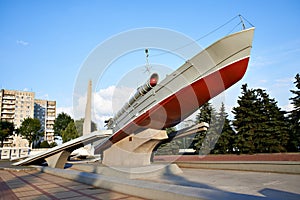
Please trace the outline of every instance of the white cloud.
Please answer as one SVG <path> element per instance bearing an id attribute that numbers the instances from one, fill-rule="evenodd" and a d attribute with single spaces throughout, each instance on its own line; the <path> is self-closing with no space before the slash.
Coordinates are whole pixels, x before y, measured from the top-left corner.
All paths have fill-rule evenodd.
<path id="1" fill-rule="evenodd" d="M 97 92 L 93 94 L 93 113 L 95 121 L 97 121 L 98 127 L 100 128 L 104 126 L 104 121 L 108 119 L 118 112 L 121 108 L 128 100 L 131 94 L 134 90 L 133 88 L 124 87 L 120 87 L 118 88 L 114 86 L 110 86 L 110 87 L 103 89 L 102 89 Z"/>
<path id="2" fill-rule="evenodd" d="M 130 96 L 135 89 L 126 87 L 110 86 L 104 89 L 100 89 L 99 91 L 93 92 L 92 101 L 92 119 L 97 125 L 98 129 L 103 129 L 104 125 L 104 121 L 112 117 L 128 100 Z M 65 107 L 60 109 L 68 114 L 72 114 L 72 117 L 76 120 L 84 117 L 85 113 L 86 101 L 86 95 L 77 97 L 75 104 L 72 108 Z"/>
<path id="3" fill-rule="evenodd" d="M 30 43 L 22 40 L 18 40 L 15 42 L 19 45 L 24 46 L 28 46 L 29 44 Z"/>
<path id="4" fill-rule="evenodd" d="M 294 107 L 292 104 L 289 104 L 285 105 L 279 107 L 284 111 L 291 111 L 295 108 Z"/>

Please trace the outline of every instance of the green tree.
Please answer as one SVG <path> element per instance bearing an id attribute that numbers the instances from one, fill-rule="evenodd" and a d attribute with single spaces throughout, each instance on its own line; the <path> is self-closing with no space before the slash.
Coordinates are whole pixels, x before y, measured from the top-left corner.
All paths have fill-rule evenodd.
<path id="1" fill-rule="evenodd" d="M 48 142 L 47 141 L 43 141 L 42 143 L 41 141 L 40 148 L 50 148 L 50 146 Z"/>
<path id="2" fill-rule="evenodd" d="M 255 111 L 256 110 L 253 105 L 256 99 L 255 95 L 252 91 L 247 88 L 247 84 L 243 84 L 245 85 L 242 85 L 242 91 L 241 95 L 238 100 L 238 107 L 234 107 L 232 112 L 235 116 L 234 117 L 233 126 L 234 126 L 237 133 L 236 141 L 235 141 L 238 152 L 243 153 L 254 153 L 255 151 L 255 147 L 253 141 L 255 132 L 255 128 L 259 122 L 258 120 L 257 122 L 257 117 L 258 117 Z"/>
<path id="3" fill-rule="evenodd" d="M 65 130 L 62 131 L 62 138 L 63 142 L 66 142 L 76 138 L 80 136 L 79 135 L 76 129 L 76 127 L 74 121 L 72 120 L 68 125 Z"/>
<path id="4" fill-rule="evenodd" d="M 179 147 L 177 146 L 177 142 L 172 140 L 172 138 L 170 138 L 168 139 L 163 141 L 159 144 L 158 144 L 154 150 L 154 152 L 155 150 L 157 155 L 172 155 L 174 150 L 173 151 L 174 147 L 176 149 L 177 147 L 177 153 Z M 170 134 L 176 131 L 176 129 L 175 127 L 165 128 L 167 134 Z"/>
<path id="5" fill-rule="evenodd" d="M 285 147 L 287 144 L 288 136 L 287 125 L 284 119 L 284 114 L 277 105 L 277 102 L 269 97 L 265 90 L 259 89 L 248 89 L 246 84 L 242 86 L 242 95 L 238 101 L 239 106 L 233 108 L 233 112 L 235 115 L 234 119 L 233 124 L 237 132 L 236 142 L 236 146 L 240 154 L 241 153 L 261 153 L 278 152 L 282 152 L 286 151 Z"/>
<path id="6" fill-rule="evenodd" d="M 59 114 L 58 113 L 57 119 L 56 117 L 54 125 L 53 127 L 55 136 L 62 136 L 62 131 L 65 130 L 70 122 L 74 120 L 67 114 L 63 112 Z"/>
<path id="7" fill-rule="evenodd" d="M 222 103 L 219 114 L 218 113 L 219 122 L 220 126 L 222 124 L 223 128 L 220 136 L 218 139 L 217 143 L 216 143 L 214 148 L 211 153 L 218 154 L 222 154 L 233 153 L 235 148 L 235 132 L 232 127 L 231 125 L 231 121 L 228 118 L 228 114 L 226 113 L 224 103 Z"/>
<path id="8" fill-rule="evenodd" d="M 196 117 L 196 122 L 200 123 L 203 122 L 210 123 L 212 114 L 213 110 L 214 111 L 211 104 L 208 102 L 206 103 L 200 107 L 199 112 Z"/>
<path id="9" fill-rule="evenodd" d="M 57 146 L 57 143 L 55 142 L 53 142 L 49 144 L 50 148 Z"/>
<path id="10" fill-rule="evenodd" d="M 6 138 L 13 134 L 14 128 L 14 124 L 10 122 L 4 121 L 0 121 L 0 133 L 1 147 L 3 147 L 3 143 L 5 139 Z"/>
<path id="11" fill-rule="evenodd" d="M 288 116 L 290 124 L 290 131 L 289 129 L 290 136 L 289 141 L 287 146 L 288 150 L 288 151 L 293 152 L 300 151 L 300 76 L 298 73 L 295 77 L 295 79 L 296 79 L 294 83 L 296 88 L 296 90 L 290 90 L 290 92 L 295 96 L 291 98 L 290 98 L 292 106 L 293 104 L 293 109 Z"/>
<path id="12" fill-rule="evenodd" d="M 258 100 L 262 106 L 261 115 L 264 120 L 261 127 L 261 133 L 264 133 L 261 139 L 262 142 L 256 145 L 259 152 L 265 152 L 269 153 L 274 152 L 285 152 L 289 137 L 288 128 L 288 124 L 284 116 L 284 112 L 277 106 L 277 103 L 274 98 L 270 98 L 266 91 L 261 89 L 256 89 L 257 96 L 259 97 Z"/>
<path id="13" fill-rule="evenodd" d="M 29 146 L 31 146 L 33 142 L 40 138 L 39 137 L 43 136 L 43 134 L 41 131 L 40 133 L 41 125 L 39 120 L 35 118 L 36 119 L 30 118 L 26 118 L 22 123 L 19 129 L 19 133 L 27 139 L 29 143 Z"/>
<path id="14" fill-rule="evenodd" d="M 201 131 L 197 133 L 196 134 L 193 141 L 191 145 L 192 148 L 196 150 L 195 153 L 198 154 L 202 154 L 204 155 L 209 153 L 214 146 L 219 136 L 219 129 L 220 127 L 218 123 L 217 118 L 216 112 L 209 102 L 207 102 L 199 109 L 199 113 L 196 117 L 196 121 L 199 123 L 204 122 L 208 123 L 210 126 L 208 130 L 206 131 Z"/>
<path id="15" fill-rule="evenodd" d="M 83 134 L 83 130 L 84 118 L 79 119 L 81 120 L 76 120 L 75 123 L 75 125 L 79 135 L 82 136 Z M 97 131 L 97 126 L 95 122 L 91 121 L 91 132 L 96 131 Z"/>

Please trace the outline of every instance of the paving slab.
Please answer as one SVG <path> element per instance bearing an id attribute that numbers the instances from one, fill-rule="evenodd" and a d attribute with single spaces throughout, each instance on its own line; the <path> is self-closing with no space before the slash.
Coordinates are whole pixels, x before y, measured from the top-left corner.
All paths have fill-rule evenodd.
<path id="1" fill-rule="evenodd" d="M 294 196 L 294 199 L 300 199 L 300 174 L 291 174 L 273 173 L 241 171 L 225 170 L 194 169 L 182 168 L 183 173 L 179 175 L 173 176 L 168 176 L 154 177 L 151 179 L 148 178 L 147 180 L 163 183 L 187 186 L 192 187 L 200 187 L 208 189 L 220 190 L 235 193 L 237 194 L 250 195 L 261 197 L 266 197 L 266 193 L 263 191 L 273 191 L 273 193 L 277 193 L 278 199 L 286 199 L 282 197 L 289 196 Z"/>
<path id="2" fill-rule="evenodd" d="M 81 182 L 106 189 L 110 188 L 117 192 L 131 194 L 145 198 L 152 199 L 171 199 L 175 200 L 188 199 L 204 199 L 208 200 L 213 199 L 248 199 L 246 200 L 259 199 L 266 200 L 273 199 L 277 200 L 281 199 L 300 200 L 300 174 L 286 174 L 258 172 L 237 171 L 225 170 L 191 169 L 182 169 L 183 173 L 174 175 L 169 174 L 161 176 L 148 177 L 144 179 L 124 179 L 117 177 L 110 177 L 100 174 L 90 173 L 69 169 L 55 169 L 47 168 L 40 169 L 47 173 L 54 174 L 58 174 L 68 179 Z"/>
<path id="3" fill-rule="evenodd" d="M 114 177 L 107 177 L 100 174 L 87 173 L 70 169 L 55 169 L 47 167 L 40 171 L 34 170 L 17 171 L 13 170 L 0 170 L 0 193 L 5 195 L 0 196 L 0 199 L 59 199 L 63 198 L 68 199 L 131 199 L 135 200 L 144 199 L 225 199 L 248 199 L 277 200 L 281 199 L 296 200 L 300 200 L 300 174 L 294 174 L 275 173 L 223 170 L 195 169 L 182 168 L 183 173 L 174 175 L 165 175 L 135 179 L 122 179 Z M 48 173 L 40 172 L 43 171 Z"/>
<path id="4" fill-rule="evenodd" d="M 63 199 L 70 200 L 83 199 L 87 200 L 92 199 L 133 199 L 140 200 L 145 199 L 131 195 L 119 193 L 111 190 L 96 188 L 95 187 L 77 182 L 53 175 L 40 172 L 36 170 L 26 171 L 4 170 L 0 170 L 0 200 L 46 200 L 50 199 L 54 200 Z"/>

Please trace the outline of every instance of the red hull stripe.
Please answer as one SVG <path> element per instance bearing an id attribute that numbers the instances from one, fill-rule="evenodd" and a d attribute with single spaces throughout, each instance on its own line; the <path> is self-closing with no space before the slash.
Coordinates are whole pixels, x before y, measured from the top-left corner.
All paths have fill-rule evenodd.
<path id="1" fill-rule="evenodd" d="M 130 134 L 135 133 L 142 129 L 150 128 L 157 129 L 162 129 L 168 127 L 174 126 L 193 113 L 202 105 L 228 88 L 241 79 L 245 74 L 249 61 L 249 57 L 248 57 L 229 65 L 201 79 L 200 79 L 188 86 L 183 88 L 165 99 L 127 125 L 121 130 L 117 132 L 110 138 L 110 142 L 114 143 L 117 142 Z"/>

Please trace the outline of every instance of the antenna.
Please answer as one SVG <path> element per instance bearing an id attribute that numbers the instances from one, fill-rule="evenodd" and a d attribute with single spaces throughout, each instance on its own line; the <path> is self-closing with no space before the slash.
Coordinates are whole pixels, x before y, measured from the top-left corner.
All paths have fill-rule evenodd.
<path id="1" fill-rule="evenodd" d="M 149 50 L 147 49 L 145 49 L 146 58 L 146 62 L 145 71 L 143 72 L 148 72 L 150 74 L 151 67 L 149 63 L 148 56 L 149 58 Z"/>
<path id="2" fill-rule="evenodd" d="M 246 28 L 244 23 L 243 18 L 241 14 L 238 15 L 241 21 L 243 28 L 244 31 Z"/>
<path id="3" fill-rule="evenodd" d="M 148 61 L 149 54 L 149 50 L 147 49 L 145 49 L 146 59 L 146 66 L 149 66 L 149 59 Z"/>

